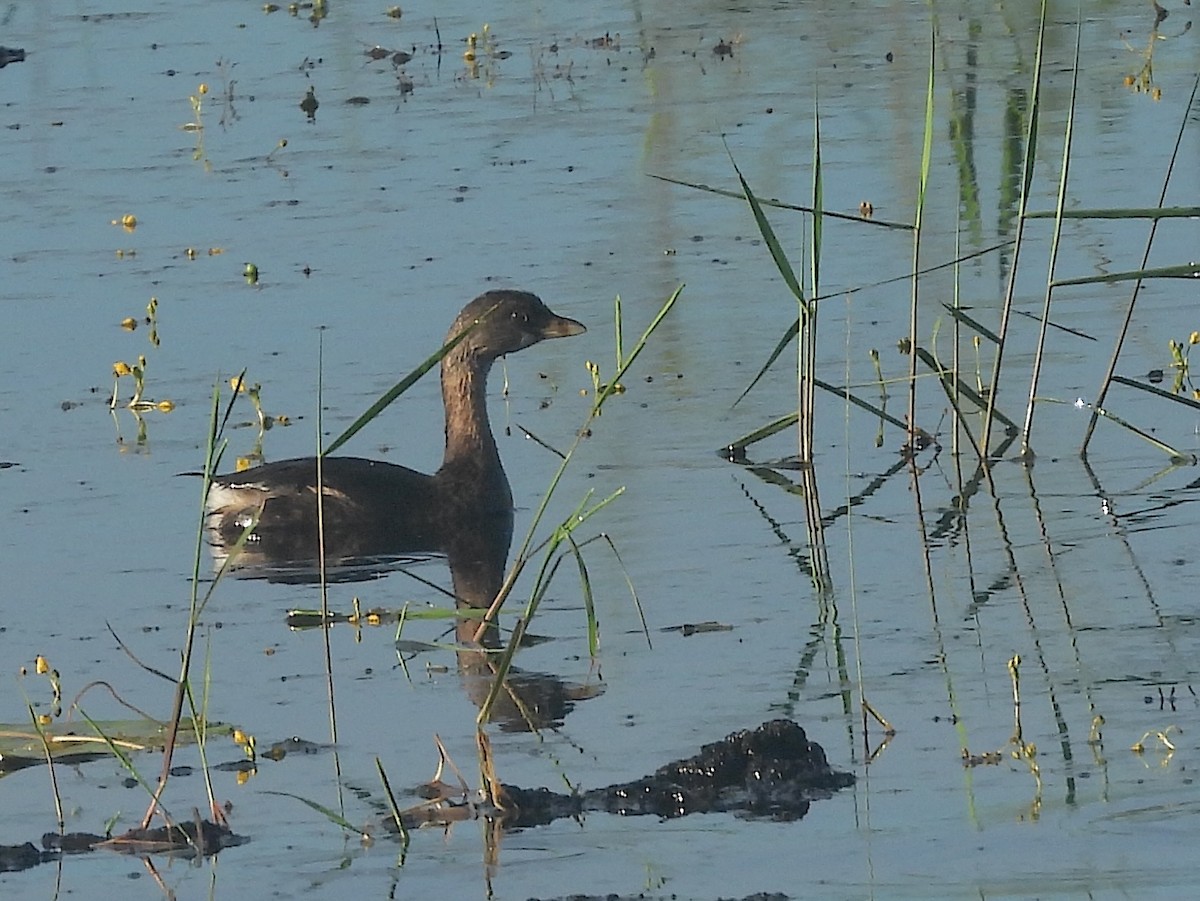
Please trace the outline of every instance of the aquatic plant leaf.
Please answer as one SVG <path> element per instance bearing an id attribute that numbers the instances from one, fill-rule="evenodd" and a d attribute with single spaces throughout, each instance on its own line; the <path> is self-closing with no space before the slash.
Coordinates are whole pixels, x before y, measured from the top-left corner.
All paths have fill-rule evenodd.
<path id="1" fill-rule="evenodd" d="M 87 731 L 80 732 L 80 724 L 57 722 L 42 727 L 46 742 L 27 724 L 0 724 L 0 773 L 45 763 L 47 745 L 51 756 L 57 762 L 85 761 L 110 754 L 110 749 L 104 737 Z M 127 752 L 154 751 L 164 748 L 166 725 L 152 720 L 135 719 L 95 721 L 95 727 L 117 747 Z M 187 721 L 180 724 L 178 742 L 195 743 L 195 731 Z M 234 727 L 221 723 L 208 723 L 205 732 L 231 735 Z"/>

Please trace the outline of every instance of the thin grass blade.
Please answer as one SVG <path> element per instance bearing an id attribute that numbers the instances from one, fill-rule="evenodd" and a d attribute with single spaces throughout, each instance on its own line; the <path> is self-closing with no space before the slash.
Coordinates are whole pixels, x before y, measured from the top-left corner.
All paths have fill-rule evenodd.
<path id="1" fill-rule="evenodd" d="M 1028 204 L 1037 156 L 1037 143 L 1041 96 L 1041 79 L 1045 47 L 1048 0 L 1041 1 L 1032 84 L 1029 103 L 1028 124 L 1018 200 L 1013 256 L 1010 262 L 1009 277 L 1002 306 L 998 343 L 994 360 L 987 406 L 980 442 L 980 448 L 986 461 L 988 457 L 992 424 L 995 414 L 1009 321 L 1014 307 L 1015 290 Z"/>
<path id="2" fill-rule="evenodd" d="M 965 324 L 982 337 L 987 339 L 995 344 L 999 343 L 1000 337 L 977 320 L 967 314 L 962 307 L 955 307 L 949 304 L 943 303 L 943 307 L 948 311 L 951 316 L 961 323 Z"/>
<path id="3" fill-rule="evenodd" d="M 1067 279 L 1056 280 L 1052 283 L 1052 287 L 1101 283 L 1114 283 L 1126 281 L 1165 278 L 1193 279 L 1200 278 L 1200 260 L 1169 266 L 1149 268 Z"/>
<path id="4" fill-rule="evenodd" d="M 822 209 L 821 214 L 830 218 L 872 226 L 905 231 L 913 230 L 911 223 L 889 221 L 877 218 L 865 219 L 860 215 Z M 706 184 L 686 181 L 656 174 L 648 173 L 649 177 L 668 183 L 738 200 L 745 200 L 744 192 L 718 188 Z M 761 206 L 783 210 L 811 214 L 814 212 L 813 207 L 783 202 L 777 199 L 758 198 Z"/>
<path id="5" fill-rule="evenodd" d="M 291 798 L 304 804 L 313 810 L 321 814 L 332 823 L 349 832 L 358 835 L 362 835 L 362 829 L 351 823 L 338 813 L 325 805 L 294 793 L 276 790 L 263 790 L 264 794 L 274 795 Z"/>
<path id="6" fill-rule="evenodd" d="M 1080 455 L 1086 459 L 1089 444 L 1114 376 L 1124 342 L 1129 330 L 1140 291 L 1141 282 L 1137 281 L 1134 286 L 1123 321 L 1098 392 L 1080 449 Z M 1158 199 L 1159 206 L 1163 206 L 1182 143 L 1184 134 L 1200 88 L 1200 72 L 1195 79 L 1178 128 L 1174 147 L 1163 180 Z M 1145 268 L 1150 256 L 1159 221 L 1155 219 L 1149 230 L 1141 264 Z"/>
<path id="7" fill-rule="evenodd" d="M 434 367 L 478 326 L 496 307 L 492 307 L 473 323 L 469 325 L 444 344 L 441 348 L 425 360 L 399 382 L 386 392 L 361 415 L 341 434 L 328 445 L 322 455 L 327 457 L 342 446 L 407 390 Z"/>
<path id="8" fill-rule="evenodd" d="M 799 301 L 803 302 L 804 296 L 803 290 L 779 241 L 762 207 L 738 166 L 731 152 L 726 149 L 743 190 L 744 197 L 750 206 L 753 216 L 778 270 L 788 288 Z"/>
<path id="9" fill-rule="evenodd" d="M 1189 407 L 1200 411 L 1200 401 L 1183 395 L 1177 395 L 1153 385 L 1146 384 L 1123 376 L 1114 375 L 1111 381 L 1139 390 L 1147 392 L 1162 399 Z"/>
<path id="10" fill-rule="evenodd" d="M 1066 203 L 1078 86 L 1081 39 L 1083 21 L 1080 9 L 1077 16 L 1075 47 L 1072 68 L 1072 81 L 1065 128 L 1062 159 L 1056 203 L 1056 213 L 1051 240 L 1046 287 L 1030 380 L 1025 419 L 1022 430 L 1022 455 L 1031 455 L 1032 426 L 1040 377 L 1051 316 L 1050 312 L 1055 283 L 1055 274 L 1063 224 L 1062 212 Z"/>

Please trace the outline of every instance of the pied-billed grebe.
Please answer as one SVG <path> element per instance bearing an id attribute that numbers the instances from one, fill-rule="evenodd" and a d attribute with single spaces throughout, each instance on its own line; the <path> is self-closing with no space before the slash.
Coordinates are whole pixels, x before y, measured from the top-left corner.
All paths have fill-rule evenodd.
<path id="1" fill-rule="evenodd" d="M 442 466 L 433 476 L 391 463 L 352 457 L 322 458 L 323 516 L 326 556 L 344 559 L 427 551 L 444 552 L 457 534 L 486 530 L 494 536 L 489 545 L 507 551 L 512 532 L 513 506 L 510 487 L 499 456 L 487 413 L 486 380 L 496 358 L 528 347 L 544 339 L 577 335 L 586 330 L 580 322 L 554 314 L 537 296 L 527 292 L 500 290 L 483 293 L 463 309 L 448 332 L 447 342 L 478 321 L 476 326 L 441 360 L 441 379 L 445 416 L 445 454 Z M 281 461 L 215 477 L 206 501 L 215 543 L 230 546 L 258 515 L 248 549 L 260 563 L 312 562 L 318 549 L 317 470 L 315 457 Z"/>

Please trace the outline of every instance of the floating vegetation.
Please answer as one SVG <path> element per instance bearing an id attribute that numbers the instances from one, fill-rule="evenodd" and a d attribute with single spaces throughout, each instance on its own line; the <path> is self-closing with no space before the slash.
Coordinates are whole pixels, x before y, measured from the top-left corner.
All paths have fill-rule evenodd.
<path id="1" fill-rule="evenodd" d="M 294 18 L 299 18 L 302 13 L 308 13 L 306 20 L 315 27 L 328 16 L 328 9 L 327 0 L 311 0 L 311 2 L 292 2 L 285 6 L 270 2 L 264 3 L 262 7 L 264 14 L 271 14 L 286 8 L 289 15 Z"/>
<path id="2" fill-rule="evenodd" d="M 1171 35 L 1163 34 L 1159 27 L 1168 19 L 1169 11 L 1154 0 L 1152 4 L 1155 13 L 1154 22 L 1145 40 L 1144 46 L 1140 49 L 1132 45 L 1126 36 L 1121 38 L 1129 53 L 1140 57 L 1138 69 L 1124 77 L 1124 85 L 1135 93 L 1146 95 L 1156 103 L 1163 99 L 1163 90 L 1154 77 L 1154 57 L 1156 49 L 1162 42 L 1179 37 L 1188 32 L 1192 24 L 1190 20 L 1186 21 L 1181 31 Z M 1185 0 L 1185 4 L 1190 4 L 1191 0 Z"/>
<path id="3" fill-rule="evenodd" d="M 45 700 L 27 700 L 34 731 L 30 732 L 29 725 L 0 724 L 0 773 L 48 762 L 77 763 L 108 755 L 112 745 L 126 752 L 162 749 L 164 742 L 164 724 L 142 713 L 119 697 L 118 701 L 139 716 L 135 719 L 94 721 L 89 719 L 83 727 L 74 717 L 82 714 L 81 702 L 89 692 L 101 687 L 113 694 L 111 686 L 97 682 L 85 686 L 64 709 L 63 677 L 44 655 L 36 655 L 32 668 L 21 666 L 17 674 L 23 680 L 35 678 L 44 680 L 49 690 Z M 206 723 L 205 729 L 215 735 L 233 735 L 233 728 L 219 723 Z M 186 730 L 181 739 L 190 743 L 196 738 Z"/>
<path id="4" fill-rule="evenodd" d="M 1186 343 L 1180 342 L 1173 339 L 1169 341 L 1169 349 L 1172 360 L 1170 366 L 1175 372 L 1172 391 L 1175 395 L 1183 392 L 1186 386 L 1195 400 L 1200 400 L 1200 389 L 1195 388 L 1191 381 L 1190 374 L 1190 352 L 1192 347 L 1200 343 L 1200 331 L 1192 331 Z"/>
<path id="5" fill-rule="evenodd" d="M 253 406 L 256 418 L 255 422 L 240 423 L 234 426 L 257 426 L 257 433 L 251 450 L 245 454 L 238 456 L 235 462 L 236 471 L 244 471 L 265 462 L 263 447 L 266 432 L 277 426 L 290 426 L 293 421 L 286 415 L 269 415 L 264 411 L 261 401 L 261 385 L 257 383 L 252 385 L 247 383 L 243 374 L 230 378 L 230 385 L 234 396 L 243 395 L 249 399 Z"/>
<path id="6" fill-rule="evenodd" d="M 304 97 L 299 104 L 299 108 L 304 112 L 309 123 L 314 123 L 317 110 L 319 107 L 319 102 L 316 97 L 314 88 L 309 86 Z"/>
<path id="7" fill-rule="evenodd" d="M 26 55 L 25 50 L 21 48 L 12 48 L 0 46 L 0 69 L 10 64 L 25 61 Z"/>
<path id="8" fill-rule="evenodd" d="M 1164 759 L 1160 762 L 1165 766 L 1171 756 L 1177 749 L 1176 745 L 1172 742 L 1169 736 L 1173 731 L 1182 734 L 1182 730 L 1177 726 L 1173 724 L 1162 730 L 1146 731 L 1141 738 L 1131 746 L 1131 750 L 1140 755 L 1146 752 L 1146 740 L 1152 738 L 1155 746 L 1165 751 Z"/>
<path id="9" fill-rule="evenodd" d="M 192 119 L 180 126 L 181 130 L 195 133 L 195 145 L 193 149 L 193 161 L 203 161 L 206 171 L 211 167 L 206 155 L 204 141 L 204 127 L 203 118 L 204 98 L 207 94 L 209 89 L 207 84 L 202 82 L 198 85 L 196 93 L 189 96 L 189 101 L 192 111 Z"/>
<path id="10" fill-rule="evenodd" d="M 119 359 L 112 365 L 113 386 L 108 405 L 116 427 L 118 445 L 123 452 L 129 447 L 122 436 L 120 424 L 116 414 L 118 407 L 127 410 L 133 415 L 138 430 L 133 447 L 143 451 L 148 441 L 147 425 L 142 415 L 154 411 L 166 414 L 175 410 L 175 402 L 170 399 L 155 400 L 146 396 L 146 383 L 147 357 L 140 353 L 133 364 Z M 147 339 L 154 348 L 159 348 L 161 341 L 158 328 L 158 297 L 151 297 L 142 320 L 148 328 Z M 133 383 L 132 393 L 127 401 L 120 401 L 120 387 L 122 379 L 131 379 Z M 134 332 L 139 326 L 139 319 L 129 316 L 121 320 L 120 327 L 127 332 Z"/>
<path id="11" fill-rule="evenodd" d="M 619 33 L 613 34 L 606 32 L 603 35 L 584 40 L 582 45 L 590 49 L 619 51 L 621 46 L 621 37 Z"/>
<path id="12" fill-rule="evenodd" d="M 145 372 L 147 363 L 145 355 L 139 355 L 137 362 L 133 365 L 119 360 L 113 364 L 114 386 L 110 404 L 110 410 L 115 410 L 119 404 L 118 397 L 120 380 L 125 377 L 131 377 L 134 383 L 133 395 L 123 406 L 136 414 L 155 410 L 165 413 L 171 412 L 175 406 L 172 400 L 157 401 L 144 397 L 145 385 Z"/>
<path id="13" fill-rule="evenodd" d="M 201 252 L 192 247 L 186 247 L 183 253 L 188 260 L 195 260 Z M 208 257 L 217 256 L 224 253 L 224 248 L 212 247 L 205 252 Z"/>
<path id="14" fill-rule="evenodd" d="M 485 23 L 482 27 L 480 33 L 471 33 L 465 40 L 466 48 L 463 54 L 463 59 L 467 66 L 466 77 L 473 80 L 482 78 L 490 85 L 497 74 L 494 64 L 509 58 L 513 54 L 506 50 L 500 49 L 489 25 Z"/>

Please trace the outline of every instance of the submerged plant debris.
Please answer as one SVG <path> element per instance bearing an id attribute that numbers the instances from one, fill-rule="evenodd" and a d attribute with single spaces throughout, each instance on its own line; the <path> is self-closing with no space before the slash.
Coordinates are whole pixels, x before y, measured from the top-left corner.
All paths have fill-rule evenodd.
<path id="1" fill-rule="evenodd" d="M 29 842 L 17 845 L 0 845 L 0 872 L 11 872 L 29 869 L 42 863 L 58 860 L 63 854 L 83 854 L 99 849 L 140 856 L 160 854 L 189 858 L 210 856 L 225 848 L 242 844 L 249 839 L 234 833 L 226 826 L 202 820 L 198 816 L 194 821 L 149 829 L 135 828 L 115 837 L 84 832 L 66 833 L 47 833 L 43 835 L 40 848 Z"/>

